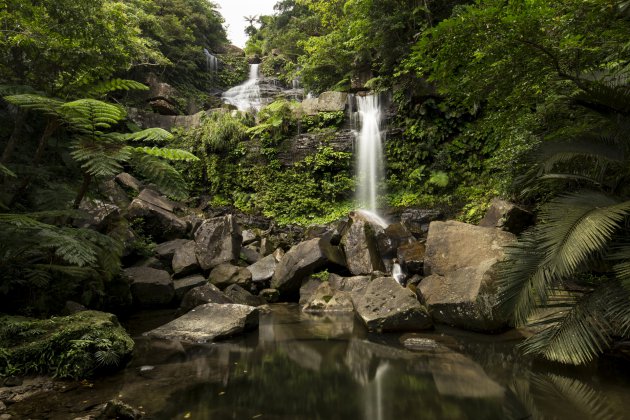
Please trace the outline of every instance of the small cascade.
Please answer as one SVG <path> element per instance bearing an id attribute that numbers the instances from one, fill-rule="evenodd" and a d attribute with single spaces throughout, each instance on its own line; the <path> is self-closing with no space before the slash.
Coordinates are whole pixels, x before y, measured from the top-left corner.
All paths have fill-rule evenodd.
<path id="1" fill-rule="evenodd" d="M 247 81 L 240 85 L 234 87 L 223 93 L 223 98 L 226 103 L 236 106 L 241 111 L 259 111 L 262 105 L 260 88 L 258 84 L 260 79 L 259 74 L 259 64 L 250 64 L 249 77 Z"/>
<path id="2" fill-rule="evenodd" d="M 204 54 L 206 58 L 206 70 L 211 73 L 217 73 L 219 68 L 219 65 L 218 58 L 211 53 L 206 49 L 204 47 Z"/>
<path id="3" fill-rule="evenodd" d="M 358 134 L 357 173 L 358 177 L 357 200 L 358 207 L 364 208 L 374 213 L 376 213 L 379 184 L 384 178 L 384 172 L 383 151 L 380 125 L 381 127 L 381 107 L 380 100 L 378 95 L 371 95 L 367 96 L 357 96 L 356 98 L 360 130 Z"/>

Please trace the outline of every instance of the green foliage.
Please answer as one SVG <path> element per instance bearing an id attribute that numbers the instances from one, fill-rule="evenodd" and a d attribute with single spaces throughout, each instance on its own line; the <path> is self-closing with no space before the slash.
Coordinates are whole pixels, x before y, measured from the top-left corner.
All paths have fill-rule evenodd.
<path id="1" fill-rule="evenodd" d="M 339 128 L 343 123 L 346 116 L 344 111 L 337 111 L 333 112 L 319 112 L 315 115 L 303 115 L 300 121 L 302 129 L 306 131 L 310 131 L 319 130 L 327 128 Z"/>
<path id="2" fill-rule="evenodd" d="M 88 377 L 101 370 L 122 367 L 122 362 L 130 357 L 134 343 L 113 315 L 94 311 L 86 311 L 67 317 L 52 318 L 48 320 L 38 320 L 26 318 L 4 316 L 0 318 L 0 376 L 38 374 L 50 374 L 55 377 L 76 379 Z"/>

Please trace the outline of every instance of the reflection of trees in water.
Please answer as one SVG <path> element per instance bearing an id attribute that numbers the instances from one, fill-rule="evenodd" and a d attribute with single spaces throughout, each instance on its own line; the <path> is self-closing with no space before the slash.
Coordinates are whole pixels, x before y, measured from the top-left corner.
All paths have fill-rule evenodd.
<path id="1" fill-rule="evenodd" d="M 547 373 L 542 374 L 530 373 L 528 377 L 521 380 L 515 380 L 510 388 L 520 403 L 520 408 L 513 404 L 505 405 L 510 418 L 524 418 L 554 420 L 563 420 L 569 418 L 573 420 L 591 419 L 600 420 L 616 420 L 629 418 L 622 408 L 615 405 L 612 400 L 602 391 L 597 390 L 578 379 Z M 522 417 L 523 409 L 528 413 L 527 417 Z"/>

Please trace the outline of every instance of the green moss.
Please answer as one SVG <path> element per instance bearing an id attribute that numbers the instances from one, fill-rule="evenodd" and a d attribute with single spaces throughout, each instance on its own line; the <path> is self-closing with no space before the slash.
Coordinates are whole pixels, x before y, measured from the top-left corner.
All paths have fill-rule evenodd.
<path id="1" fill-rule="evenodd" d="M 48 374 L 62 378 L 80 378 L 92 375 L 96 372 L 121 366 L 134 349 L 134 342 L 112 314 L 94 311 L 85 311 L 66 317 L 55 317 L 44 320 L 12 316 L 0 316 L 0 376 L 32 374 Z"/>

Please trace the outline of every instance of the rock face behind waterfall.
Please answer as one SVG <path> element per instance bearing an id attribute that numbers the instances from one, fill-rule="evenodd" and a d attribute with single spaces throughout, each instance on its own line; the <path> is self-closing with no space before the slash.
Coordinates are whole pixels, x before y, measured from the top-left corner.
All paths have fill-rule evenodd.
<path id="1" fill-rule="evenodd" d="M 491 332 L 501 330 L 507 326 L 507 318 L 495 309 L 497 291 L 496 286 L 497 276 L 496 263 L 504 258 L 503 247 L 514 242 L 516 238 L 513 234 L 493 228 L 480 227 L 454 221 L 431 223 L 426 244 L 426 253 L 424 261 L 424 272 L 430 275 L 422 280 L 419 287 L 421 293 L 431 314 L 436 321 L 470 330 Z"/>

